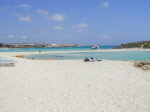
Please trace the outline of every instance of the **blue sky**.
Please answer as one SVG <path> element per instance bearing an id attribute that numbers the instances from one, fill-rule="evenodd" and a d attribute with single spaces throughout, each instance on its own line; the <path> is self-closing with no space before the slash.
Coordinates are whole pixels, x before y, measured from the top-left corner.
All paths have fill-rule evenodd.
<path id="1" fill-rule="evenodd" d="M 50 43 L 63 44 L 78 44 L 80 45 L 91 44 L 114 45 L 118 45 L 122 43 L 136 42 L 139 41 L 150 40 L 150 0 L 81 0 L 21 0 L 0 0 L 0 43 L 47 43 L 52 44 Z"/>

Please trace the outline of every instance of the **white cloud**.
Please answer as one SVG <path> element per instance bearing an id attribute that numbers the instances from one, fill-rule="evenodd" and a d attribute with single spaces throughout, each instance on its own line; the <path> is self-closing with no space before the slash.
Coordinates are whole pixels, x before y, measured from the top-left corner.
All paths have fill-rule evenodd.
<path id="1" fill-rule="evenodd" d="M 110 36 L 104 35 L 102 36 L 100 37 L 102 38 L 113 38 Z"/>
<path id="2" fill-rule="evenodd" d="M 14 14 L 12 15 L 17 16 L 19 21 L 31 22 L 31 18 L 32 17 L 28 16 L 25 17 L 20 14 Z"/>
<path id="3" fill-rule="evenodd" d="M 21 4 L 23 5 L 19 5 L 18 7 L 22 7 L 27 8 L 34 7 L 27 4 Z"/>
<path id="4" fill-rule="evenodd" d="M 107 2 L 105 2 L 101 4 L 101 8 L 102 7 L 108 8 L 109 7 L 109 3 Z"/>
<path id="5" fill-rule="evenodd" d="M 82 32 L 84 30 L 82 29 L 78 29 L 77 32 Z"/>
<path id="6" fill-rule="evenodd" d="M 21 37 L 24 39 L 26 39 L 26 36 Z"/>
<path id="7" fill-rule="evenodd" d="M 54 28 L 53 26 L 53 29 L 58 30 L 63 30 L 63 27 L 59 26 L 55 26 Z"/>
<path id="8" fill-rule="evenodd" d="M 13 35 L 10 35 L 7 37 L 12 38 L 13 38 Z"/>
<path id="9" fill-rule="evenodd" d="M 73 26 L 70 27 L 72 28 L 85 28 L 89 27 L 89 25 L 85 23 L 80 23 L 80 24 Z"/>
<path id="10" fill-rule="evenodd" d="M 49 18 L 46 19 L 50 19 L 58 21 L 64 21 L 66 17 L 64 16 L 66 15 L 56 14 L 58 13 L 54 14 Z"/>
<path id="11" fill-rule="evenodd" d="M 47 11 L 43 11 L 40 9 L 38 9 L 37 12 L 44 15 L 48 15 L 48 12 Z"/>
<path id="12" fill-rule="evenodd" d="M 82 24 L 78 24 L 77 27 L 89 27 L 89 25 L 85 23 L 80 23 Z"/>

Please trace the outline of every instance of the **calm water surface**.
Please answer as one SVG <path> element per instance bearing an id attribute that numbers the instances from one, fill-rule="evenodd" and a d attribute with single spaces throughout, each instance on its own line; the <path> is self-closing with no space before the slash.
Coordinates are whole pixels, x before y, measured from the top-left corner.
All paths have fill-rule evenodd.
<path id="1" fill-rule="evenodd" d="M 116 60 L 120 59 L 133 60 L 139 61 L 141 60 L 146 61 L 144 60 L 149 59 L 150 61 L 150 51 L 119 51 L 111 52 L 113 51 L 109 52 L 104 52 L 100 51 L 102 52 L 81 52 L 65 53 L 48 53 L 44 54 L 30 55 L 26 56 L 27 58 L 31 58 L 44 59 L 42 60 L 46 59 L 50 59 L 65 60 L 83 59 L 87 57 L 90 58 L 90 57 L 94 57 L 100 59 Z"/>
<path id="2" fill-rule="evenodd" d="M 94 46 L 82 46 L 80 47 L 64 47 L 50 48 L 24 48 L 26 49 L 22 48 L 14 48 L 4 49 L 0 49 L 0 52 L 31 52 L 46 51 L 77 51 L 86 50 L 90 50 L 92 49 L 90 48 Z M 99 49 L 109 49 L 117 46 L 99 46 Z"/>
<path id="3" fill-rule="evenodd" d="M 45 59 L 50 59 L 65 60 L 82 59 L 87 58 L 85 57 L 91 58 L 89 57 L 94 57 L 100 59 L 116 60 L 120 59 L 133 60 L 137 60 L 137 61 L 149 59 L 150 61 L 150 51 L 126 51 L 104 52 L 78 52 L 79 51 L 83 50 L 88 50 L 90 51 L 92 46 L 84 46 L 80 47 L 66 47 L 50 48 L 25 48 L 27 49 L 19 48 L 4 49 L 0 49 L 0 52 L 28 52 L 51 51 L 76 51 L 76 52 L 70 53 L 49 53 L 45 54 L 43 53 L 36 55 L 29 55 L 25 57 L 30 58 Z M 99 46 L 99 49 L 111 49 L 113 47 L 117 47 L 115 46 Z M 95 50 L 94 50 L 92 51 L 97 51 Z"/>

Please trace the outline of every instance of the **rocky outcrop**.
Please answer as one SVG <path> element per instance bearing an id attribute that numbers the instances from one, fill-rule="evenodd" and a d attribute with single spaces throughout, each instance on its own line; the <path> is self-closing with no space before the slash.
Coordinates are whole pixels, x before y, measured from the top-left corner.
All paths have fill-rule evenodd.
<path id="1" fill-rule="evenodd" d="M 0 67 L 14 67 L 15 65 L 15 63 L 0 63 Z"/>
<path id="2" fill-rule="evenodd" d="M 34 58 L 31 59 L 34 60 L 38 60 L 40 59 Z"/>
<path id="3" fill-rule="evenodd" d="M 25 58 L 25 55 L 16 55 L 18 56 L 14 56 L 20 58 Z"/>
<path id="4" fill-rule="evenodd" d="M 135 62 L 137 61 L 133 60 L 128 60 L 128 62 L 136 63 Z"/>
<path id="5" fill-rule="evenodd" d="M 150 60 L 146 59 L 148 60 L 144 61 L 135 62 L 134 66 L 137 67 L 139 67 L 143 69 L 144 70 L 150 70 Z"/>

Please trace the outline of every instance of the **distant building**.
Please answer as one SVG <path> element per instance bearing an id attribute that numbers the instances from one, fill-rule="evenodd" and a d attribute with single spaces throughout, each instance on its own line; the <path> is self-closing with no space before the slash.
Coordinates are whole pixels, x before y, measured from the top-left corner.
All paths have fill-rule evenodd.
<path id="1" fill-rule="evenodd" d="M 55 46 L 57 45 L 54 43 L 50 45 Z"/>

